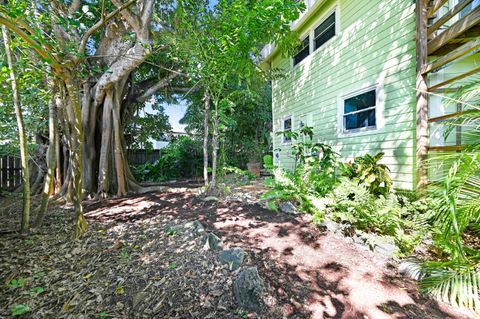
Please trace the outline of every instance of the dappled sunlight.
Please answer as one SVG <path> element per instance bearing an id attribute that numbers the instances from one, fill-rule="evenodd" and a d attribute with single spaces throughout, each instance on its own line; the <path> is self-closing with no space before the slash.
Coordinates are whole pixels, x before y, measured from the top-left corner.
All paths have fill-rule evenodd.
<path id="1" fill-rule="evenodd" d="M 274 66 L 278 65 L 287 71 L 285 79 L 277 80 L 273 87 L 274 133 L 282 130 L 282 118 L 292 115 L 294 130 L 298 129 L 301 121 L 314 127 L 314 140 L 332 145 L 341 156 L 341 160 L 348 160 L 366 153 L 374 154 L 380 152 L 386 152 L 381 162 L 390 166 L 396 187 L 410 189 L 414 186 L 415 130 L 415 77 L 414 4 L 400 1 L 396 4 L 377 2 L 366 8 L 358 8 L 354 2 L 338 1 L 340 28 L 336 36 L 291 69 L 287 60 L 275 60 Z M 374 84 L 379 87 L 377 122 L 377 130 L 352 134 L 342 134 L 339 125 L 339 100 L 341 96 Z M 274 136 L 274 148 L 278 154 L 277 163 L 286 168 L 292 168 L 294 160 L 289 145 L 281 144 L 281 136 Z M 318 12 L 328 12 L 335 2 L 327 1 Z M 357 9 L 363 12 L 341 15 L 346 10 L 353 11 Z"/>

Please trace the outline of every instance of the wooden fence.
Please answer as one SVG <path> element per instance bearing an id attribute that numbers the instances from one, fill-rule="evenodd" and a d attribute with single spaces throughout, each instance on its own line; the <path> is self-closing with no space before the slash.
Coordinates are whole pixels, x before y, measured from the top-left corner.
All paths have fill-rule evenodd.
<path id="1" fill-rule="evenodd" d="M 153 163 L 159 159 L 161 155 L 161 151 L 159 150 L 129 150 L 127 151 L 127 155 L 128 163 L 131 165 L 140 165 L 149 162 Z"/>
<path id="2" fill-rule="evenodd" d="M 20 157 L 14 156 L 4 156 L 0 158 L 0 190 L 11 190 L 17 187 L 22 183 L 21 176 L 22 169 L 21 168 L 21 162 Z M 160 158 L 161 154 L 160 150 L 127 150 L 127 156 L 129 164 L 134 165 L 140 165 L 149 162 L 153 163 Z"/>
<path id="3" fill-rule="evenodd" d="M 0 189 L 5 190 L 9 190 L 13 189 L 18 186 L 22 183 L 21 176 L 21 161 L 19 157 L 13 156 L 4 156 L 0 158 Z"/>

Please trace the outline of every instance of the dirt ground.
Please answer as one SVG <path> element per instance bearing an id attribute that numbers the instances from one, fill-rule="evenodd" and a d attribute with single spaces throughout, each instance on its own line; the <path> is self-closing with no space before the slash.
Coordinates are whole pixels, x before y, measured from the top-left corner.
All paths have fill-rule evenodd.
<path id="1" fill-rule="evenodd" d="M 0 317 L 9 317 L 14 304 L 28 305 L 30 309 L 27 316 L 34 318 L 320 318 L 473 318 L 467 313 L 461 312 L 420 294 L 415 283 L 398 275 L 395 263 L 351 243 L 344 238 L 315 228 L 306 215 L 293 216 L 267 210 L 258 205 L 235 201 L 203 201 L 192 192 L 183 189 L 179 192 L 151 193 L 87 204 L 86 209 L 91 228 L 81 242 L 74 242 L 70 239 L 72 214 L 62 208 L 52 210 L 41 232 L 24 240 L 13 234 L 0 234 L 0 277 L 3 283 L 0 289 Z M 204 250 L 197 239 L 165 232 L 168 227 L 196 219 L 220 237 L 225 247 L 242 247 L 247 254 L 243 267 L 256 266 L 267 287 L 266 309 L 256 314 L 248 313 L 236 306 L 232 291 L 232 282 L 238 274 L 216 260 L 217 253 Z M 2 220 L 6 221 L 2 230 L 13 226 L 14 210 L 2 204 Z M 12 279 L 25 278 L 24 286 L 12 287 Z M 43 287 L 40 293 L 34 287 Z"/>

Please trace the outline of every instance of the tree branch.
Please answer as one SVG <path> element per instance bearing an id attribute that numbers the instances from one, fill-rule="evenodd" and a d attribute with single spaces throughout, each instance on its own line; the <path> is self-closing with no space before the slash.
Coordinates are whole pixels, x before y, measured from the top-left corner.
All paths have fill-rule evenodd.
<path id="1" fill-rule="evenodd" d="M 153 85 L 145 90 L 142 94 L 137 97 L 133 100 L 137 103 L 141 103 L 145 101 L 153 95 L 163 88 L 165 88 L 170 82 L 170 81 L 179 76 L 179 74 L 177 73 L 171 73 L 166 76 Z"/>
<path id="2" fill-rule="evenodd" d="M 57 71 L 61 71 L 61 65 L 52 54 L 52 53 L 47 51 L 41 44 L 36 41 L 28 34 L 18 27 L 17 23 L 1 15 L 0 16 L 0 24 L 4 25 L 10 30 L 16 34 L 20 37 L 26 42 L 31 45 L 32 49 L 34 50 L 45 60 Z"/>
<path id="3" fill-rule="evenodd" d="M 126 9 L 131 5 L 137 1 L 135 0 L 129 0 L 124 4 L 120 6 L 105 17 L 102 16 L 101 20 L 100 20 L 88 30 L 87 31 L 83 36 L 79 47 L 79 51 L 80 55 L 84 55 L 87 42 L 91 35 L 95 32 L 106 23 L 122 11 Z"/>
<path id="4" fill-rule="evenodd" d="M 130 25 L 136 32 L 138 34 L 141 30 L 141 22 L 139 18 L 135 15 L 134 16 L 130 10 L 126 9 L 127 10 L 122 10 L 121 13 L 123 17 Z M 112 3 L 118 8 L 122 7 L 122 4 L 117 0 L 112 0 Z M 148 1 L 152 1 L 154 0 L 150 0 Z"/>

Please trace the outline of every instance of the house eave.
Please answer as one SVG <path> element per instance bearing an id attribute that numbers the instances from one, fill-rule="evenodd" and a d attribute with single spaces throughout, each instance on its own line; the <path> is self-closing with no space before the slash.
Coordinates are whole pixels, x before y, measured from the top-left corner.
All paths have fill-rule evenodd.
<path id="1" fill-rule="evenodd" d="M 292 31 L 296 31 L 302 27 L 313 15 L 317 13 L 319 9 L 327 0 L 317 0 L 301 17 L 299 20 L 292 23 Z M 278 47 L 276 47 L 271 44 L 265 46 L 264 51 L 268 46 L 272 46 L 270 52 L 266 54 L 262 61 L 260 65 L 262 69 L 270 66 L 271 61 L 279 52 Z"/>

